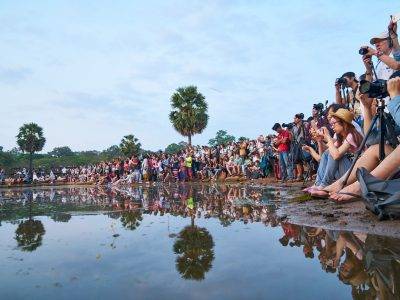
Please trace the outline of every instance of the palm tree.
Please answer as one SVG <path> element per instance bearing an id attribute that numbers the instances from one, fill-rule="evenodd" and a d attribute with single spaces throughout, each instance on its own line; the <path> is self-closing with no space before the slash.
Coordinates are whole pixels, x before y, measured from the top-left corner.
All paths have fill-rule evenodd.
<path id="1" fill-rule="evenodd" d="M 133 135 L 125 135 L 121 141 L 120 146 L 121 151 L 125 156 L 129 157 L 133 155 L 138 155 L 141 149 L 141 144 L 140 144 L 138 139 Z"/>
<path id="2" fill-rule="evenodd" d="M 214 245 L 213 238 L 206 228 L 202 228 L 194 225 L 193 218 L 191 226 L 186 226 L 178 235 L 173 247 L 174 253 L 179 255 L 176 259 L 176 268 L 181 275 L 185 279 L 195 280 L 199 281 L 205 279 L 205 273 L 209 271 L 212 267 L 212 263 L 214 259 L 214 253 L 213 249 Z"/>
<path id="3" fill-rule="evenodd" d="M 203 95 L 197 91 L 197 87 L 192 86 L 178 88 L 176 91 L 171 97 L 171 106 L 172 110 L 169 115 L 170 120 L 174 128 L 182 135 L 188 137 L 188 144 L 191 145 L 191 137 L 195 134 L 201 133 L 206 128 L 208 121 L 207 104 Z"/>
<path id="4" fill-rule="evenodd" d="M 35 123 L 28 123 L 20 127 L 18 135 L 16 136 L 18 145 L 20 149 L 24 152 L 29 153 L 29 180 L 33 179 L 32 178 L 32 170 L 33 154 L 42 150 L 46 141 L 43 135 L 43 129 Z"/>

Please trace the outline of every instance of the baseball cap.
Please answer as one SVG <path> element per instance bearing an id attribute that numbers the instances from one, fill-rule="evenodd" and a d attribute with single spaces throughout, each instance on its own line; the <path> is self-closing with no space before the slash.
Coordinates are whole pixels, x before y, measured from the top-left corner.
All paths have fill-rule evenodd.
<path id="1" fill-rule="evenodd" d="M 383 32 L 371 38 L 370 43 L 370 44 L 374 45 L 376 43 L 380 40 L 387 39 L 389 37 L 389 33 L 386 31 L 384 32 Z"/>

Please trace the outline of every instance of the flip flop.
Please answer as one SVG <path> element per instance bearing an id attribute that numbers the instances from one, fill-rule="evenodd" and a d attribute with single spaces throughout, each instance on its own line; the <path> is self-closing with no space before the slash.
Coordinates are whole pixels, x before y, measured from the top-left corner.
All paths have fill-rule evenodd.
<path id="1" fill-rule="evenodd" d="M 348 192 L 338 192 L 335 194 L 342 195 L 347 195 L 352 197 L 353 198 L 343 201 L 339 201 L 330 197 L 329 198 L 329 199 L 334 201 L 338 203 L 345 203 L 357 201 L 361 200 L 361 195 L 356 194 Z"/>

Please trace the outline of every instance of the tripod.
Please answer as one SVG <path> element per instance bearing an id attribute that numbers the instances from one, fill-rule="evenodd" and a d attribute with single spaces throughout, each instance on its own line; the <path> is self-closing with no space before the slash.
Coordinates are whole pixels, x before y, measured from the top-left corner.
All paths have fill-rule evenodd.
<path id="1" fill-rule="evenodd" d="M 360 146 L 355 154 L 354 159 L 350 168 L 347 172 L 345 177 L 342 183 L 342 188 L 346 185 L 351 173 L 354 168 L 356 163 L 361 155 L 365 147 L 367 141 L 372 132 L 375 125 L 379 119 L 379 158 L 380 162 L 384 160 L 385 156 L 385 137 L 388 136 L 389 145 L 390 144 L 394 146 L 398 144 L 397 140 L 394 134 L 394 128 L 391 117 L 384 111 L 385 107 L 385 100 L 381 98 L 376 100 L 378 104 L 377 112 L 373 118 L 370 126 Z"/>

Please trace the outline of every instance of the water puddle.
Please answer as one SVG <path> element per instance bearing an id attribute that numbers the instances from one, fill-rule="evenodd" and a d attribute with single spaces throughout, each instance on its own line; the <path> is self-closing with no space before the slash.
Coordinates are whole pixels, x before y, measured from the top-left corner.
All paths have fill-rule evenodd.
<path id="1" fill-rule="evenodd" d="M 37 299 L 125 298 L 146 299 L 175 298 L 184 299 L 374 299 L 396 299 L 400 294 L 400 240 L 386 237 L 355 232 L 327 230 L 291 224 L 275 215 L 277 208 L 289 198 L 291 191 L 257 186 L 241 185 L 234 186 L 220 185 L 189 186 L 179 185 L 111 190 L 85 187 L 81 188 L 0 190 L 0 257 L 2 264 L 0 271 L 0 299 L 30 298 Z"/>

